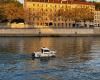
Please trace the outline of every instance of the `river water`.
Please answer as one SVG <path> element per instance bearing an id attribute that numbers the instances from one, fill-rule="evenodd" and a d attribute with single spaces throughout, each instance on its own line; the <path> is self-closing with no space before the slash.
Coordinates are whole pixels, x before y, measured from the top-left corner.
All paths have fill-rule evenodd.
<path id="1" fill-rule="evenodd" d="M 41 37 L 43 38 L 37 37 L 0 37 L 0 80 L 100 80 L 100 38 L 96 37 Z M 56 58 L 35 59 L 33 59 L 31 57 L 31 53 L 35 51 L 39 51 L 41 47 L 47 47 L 51 49 L 51 50 L 55 50 L 57 51 L 56 56 Z"/>

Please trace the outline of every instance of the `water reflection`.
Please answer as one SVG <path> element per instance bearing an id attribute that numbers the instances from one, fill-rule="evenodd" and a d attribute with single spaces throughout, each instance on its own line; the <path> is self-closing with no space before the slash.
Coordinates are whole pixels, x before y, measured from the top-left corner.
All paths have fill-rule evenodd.
<path id="1" fill-rule="evenodd" d="M 0 80 L 98 80 L 100 79 L 99 75 L 100 75 L 100 38 L 86 37 L 53 37 L 55 38 L 49 37 L 45 37 L 41 38 L 37 37 L 0 37 Z M 56 56 L 56 58 L 37 59 L 32 60 L 31 55 L 32 52 L 35 51 L 39 51 L 41 47 L 47 47 L 53 50 L 55 50 L 57 51 Z"/>

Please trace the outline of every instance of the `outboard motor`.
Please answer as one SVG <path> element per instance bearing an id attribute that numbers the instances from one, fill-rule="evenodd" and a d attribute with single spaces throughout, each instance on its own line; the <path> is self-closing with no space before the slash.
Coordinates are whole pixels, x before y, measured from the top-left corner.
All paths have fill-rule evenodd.
<path id="1" fill-rule="evenodd" d="M 35 53 L 32 53 L 32 58 L 35 58 Z"/>

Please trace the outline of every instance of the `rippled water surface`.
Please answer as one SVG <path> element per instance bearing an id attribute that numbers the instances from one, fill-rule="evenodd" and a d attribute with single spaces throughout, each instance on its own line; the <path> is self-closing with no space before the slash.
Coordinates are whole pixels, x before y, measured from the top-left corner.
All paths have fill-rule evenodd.
<path id="1" fill-rule="evenodd" d="M 45 37 L 41 38 L 37 37 L 0 37 L 0 80 L 100 80 L 100 38 L 96 37 Z M 41 47 L 47 47 L 53 50 L 55 50 L 57 51 L 56 56 L 56 58 L 37 59 L 34 59 L 34 61 L 31 57 L 31 53 L 34 51 L 39 51 Z"/>

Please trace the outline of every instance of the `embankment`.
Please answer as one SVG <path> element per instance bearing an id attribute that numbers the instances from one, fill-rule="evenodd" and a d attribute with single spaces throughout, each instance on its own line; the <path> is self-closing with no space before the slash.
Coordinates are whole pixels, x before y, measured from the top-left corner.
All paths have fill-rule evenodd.
<path id="1" fill-rule="evenodd" d="M 48 28 L 46 29 L 0 29 L 0 36 L 100 36 L 100 28 L 86 29 L 69 29 L 71 28 L 67 29 L 54 29 L 50 28 L 52 29 Z"/>

